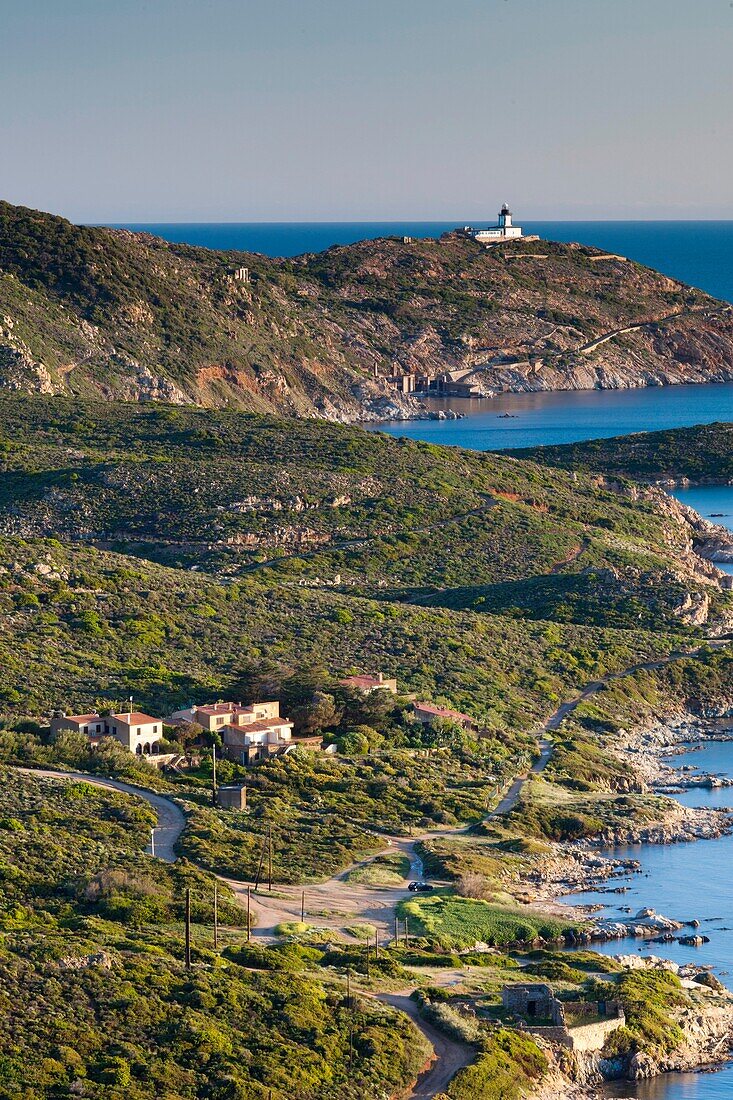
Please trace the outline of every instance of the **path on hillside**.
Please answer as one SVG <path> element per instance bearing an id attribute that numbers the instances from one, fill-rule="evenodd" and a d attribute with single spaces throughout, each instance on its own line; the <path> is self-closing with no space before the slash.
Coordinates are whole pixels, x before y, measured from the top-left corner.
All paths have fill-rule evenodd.
<path id="1" fill-rule="evenodd" d="M 409 895 L 406 882 L 400 887 L 372 887 L 350 882 L 351 867 L 326 882 L 306 887 L 306 918 L 324 926 L 340 928 L 349 923 L 366 921 L 391 936 L 395 905 Z M 731 639 L 718 639 L 690 652 L 675 651 L 664 657 L 638 663 L 594 681 L 584 687 L 576 697 L 560 705 L 540 729 L 540 756 L 527 773 L 516 778 L 496 807 L 483 820 L 489 820 L 513 809 L 528 778 L 542 772 L 553 755 L 550 736 L 581 702 L 601 690 L 607 683 L 634 675 L 637 671 L 658 669 L 677 660 L 699 657 L 710 649 L 719 650 L 731 644 Z M 456 1073 L 474 1060 L 476 1051 L 470 1046 L 455 1042 L 420 1017 L 408 990 L 397 993 L 380 995 L 380 1000 L 407 1015 L 433 1046 L 435 1060 L 421 1076 L 411 1094 L 411 1100 L 430 1100 L 444 1092 Z M 159 822 L 155 842 L 155 855 L 169 863 L 176 860 L 175 846 L 185 826 L 186 818 L 181 808 L 169 798 L 124 782 L 85 774 L 23 767 L 19 772 L 55 780 L 63 779 L 90 784 L 142 798 L 156 810 Z M 270 939 L 277 924 L 300 919 L 300 903 L 303 887 L 277 887 L 271 892 L 261 891 L 250 899 L 259 923 L 253 930 L 255 936 Z M 453 829 L 433 830 L 412 838 L 398 837 L 386 838 L 384 852 L 401 852 L 410 859 L 410 874 L 422 875 L 421 862 L 414 848 L 418 841 L 467 834 L 471 825 Z M 240 904 L 246 904 L 247 884 L 216 875 L 233 890 Z M 380 852 L 361 862 L 368 863 Z"/>
<path id="2" fill-rule="evenodd" d="M 368 857 L 346 868 L 325 882 L 296 886 L 276 885 L 272 891 L 261 888 L 251 895 L 251 905 L 259 920 L 254 934 L 263 938 L 272 938 L 276 924 L 300 920 L 302 893 L 305 889 L 306 919 L 327 927 L 339 928 L 353 922 L 368 922 L 388 935 L 392 933 L 394 906 L 408 894 L 407 879 L 399 886 L 377 886 L 351 881 L 351 874 L 356 868 L 372 862 L 377 856 L 389 853 L 406 855 L 410 864 L 410 876 L 419 877 L 423 874 L 420 858 L 414 849 L 418 842 L 466 835 L 473 826 L 426 830 L 411 836 L 384 834 L 384 845 Z M 482 819 L 487 821 L 507 813 L 514 808 L 527 781 L 542 772 L 552 757 L 552 741 L 550 736 L 581 703 L 604 688 L 610 682 L 629 677 L 640 671 L 654 671 L 678 660 L 700 657 L 709 649 L 718 650 L 730 645 L 733 639 L 716 639 L 693 651 L 674 651 L 665 657 L 639 662 L 587 684 L 575 697 L 562 703 L 535 733 L 540 740 L 540 755 L 530 769 L 515 778 L 495 808 Z M 51 779 L 81 782 L 142 798 L 156 810 L 159 823 L 155 831 L 155 855 L 168 863 L 177 859 L 175 847 L 185 827 L 186 817 L 182 809 L 170 798 L 119 780 L 78 772 L 19 767 L 19 772 Z M 242 904 L 246 902 L 248 883 L 218 875 L 230 887 Z"/>
<path id="3" fill-rule="evenodd" d="M 310 550 L 297 551 L 262 561 L 249 563 L 241 567 L 240 573 L 244 574 L 279 565 L 291 560 L 307 560 L 330 553 L 363 548 L 378 541 L 393 537 L 423 534 L 485 513 L 495 507 L 499 502 L 492 494 L 477 491 L 476 495 L 484 498 L 485 504 L 461 513 L 449 515 L 417 527 L 399 527 L 377 533 L 335 543 L 325 542 Z"/>
<path id="4" fill-rule="evenodd" d="M 436 1096 L 444 1093 L 456 1073 L 474 1062 L 477 1054 L 476 1048 L 452 1039 L 421 1017 L 416 1004 L 410 997 L 410 989 L 391 994 L 380 994 L 376 999 L 406 1014 L 427 1039 L 434 1051 L 434 1060 L 430 1067 L 421 1074 L 410 1096 L 412 1100 L 431 1100 Z"/>
<path id="5" fill-rule="evenodd" d="M 729 305 L 717 307 L 687 308 L 660 317 L 629 323 L 599 335 L 581 345 L 560 350 L 549 350 L 537 353 L 538 365 L 568 354 L 588 355 L 599 347 L 625 333 L 652 328 L 684 317 L 698 315 L 713 316 L 730 312 L 733 307 Z M 528 364 L 532 352 L 528 351 L 521 355 L 516 355 L 510 358 L 496 357 L 471 369 L 462 379 L 462 381 L 492 369 L 517 367 Z"/>
<path id="6" fill-rule="evenodd" d="M 55 780 L 68 780 L 86 783 L 90 785 L 139 797 L 151 805 L 156 812 L 158 819 L 154 837 L 155 857 L 172 864 L 178 858 L 175 850 L 177 842 L 186 826 L 186 816 L 180 807 L 168 797 L 159 795 L 149 790 L 115 779 L 77 772 L 66 772 L 44 768 L 18 767 L 14 769 L 23 774 Z"/>

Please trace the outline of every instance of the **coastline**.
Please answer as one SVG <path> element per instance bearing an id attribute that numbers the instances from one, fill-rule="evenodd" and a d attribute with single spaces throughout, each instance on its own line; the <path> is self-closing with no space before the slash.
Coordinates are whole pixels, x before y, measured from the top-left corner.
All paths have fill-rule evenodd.
<path id="1" fill-rule="evenodd" d="M 358 408 L 350 413 L 346 406 L 339 412 L 335 403 L 319 412 L 322 417 L 357 426 L 367 424 L 375 426 L 434 420 L 457 420 L 470 418 L 471 414 L 451 409 L 433 409 L 425 402 L 448 401 L 452 399 L 458 402 L 469 400 L 466 396 L 437 393 L 403 394 L 396 390 L 373 393 L 374 382 L 358 386 L 354 394 L 358 403 Z M 640 382 L 632 375 L 623 380 L 596 380 L 587 385 L 532 386 L 522 385 L 510 379 L 498 383 L 499 388 L 486 385 L 483 392 L 472 396 L 471 400 L 480 402 L 483 409 L 488 410 L 494 402 L 509 398 L 534 398 L 542 396 L 608 394 L 621 392 L 699 389 L 727 385 L 733 382 L 733 371 L 729 377 L 693 378 L 671 377 Z M 684 478 L 666 478 L 651 482 L 663 488 L 687 487 L 699 484 L 722 485 L 727 481 L 692 481 Z"/>
<path id="2" fill-rule="evenodd" d="M 639 776 L 649 793 L 672 795 L 696 788 L 731 787 L 730 808 L 670 806 L 660 822 L 609 831 L 591 840 L 556 844 L 556 854 L 523 880 L 534 901 L 556 915 L 573 915 L 592 922 L 587 932 L 579 934 L 573 946 L 593 946 L 616 940 L 631 940 L 612 955 L 631 969 L 668 970 L 677 975 L 692 1002 L 672 1015 L 685 1036 L 685 1042 L 670 1052 L 644 1051 L 629 1056 L 603 1057 L 601 1051 L 575 1052 L 573 1067 L 559 1052 L 546 1045 L 552 1068 L 567 1081 L 567 1090 L 553 1095 L 598 1100 L 600 1087 L 614 1081 L 638 1081 L 671 1072 L 714 1070 L 726 1064 L 733 1054 L 733 992 L 722 985 L 712 973 L 714 963 L 679 963 L 655 954 L 655 945 L 677 941 L 694 946 L 708 941 L 694 913 L 675 915 L 675 920 L 649 907 L 632 914 L 630 906 L 618 905 L 629 913 L 618 918 L 594 917 L 604 905 L 572 904 L 573 893 L 596 891 L 617 896 L 622 904 L 627 887 L 623 881 L 629 874 L 642 873 L 641 861 L 613 855 L 603 850 L 617 846 L 683 844 L 720 838 L 733 832 L 733 778 L 677 768 L 666 759 L 713 743 L 733 741 L 733 723 L 686 714 L 627 733 L 617 752 Z M 539 1089 L 535 1100 L 544 1100 L 546 1089 Z M 654 904 L 654 896 L 649 896 L 648 907 Z"/>

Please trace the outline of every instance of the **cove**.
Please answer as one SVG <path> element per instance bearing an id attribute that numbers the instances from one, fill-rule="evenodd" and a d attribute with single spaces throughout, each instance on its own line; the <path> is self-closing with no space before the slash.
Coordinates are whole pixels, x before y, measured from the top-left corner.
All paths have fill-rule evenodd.
<path id="1" fill-rule="evenodd" d="M 654 954 L 680 963 L 710 964 L 724 983 L 733 988 L 733 885 L 728 871 L 733 855 L 733 834 L 714 839 L 667 845 L 624 845 L 607 849 L 605 855 L 640 860 L 642 873 L 610 879 L 606 887 L 626 886 L 625 894 L 605 893 L 603 888 L 569 895 L 560 900 L 573 905 L 603 904 L 605 908 L 598 915 L 621 918 L 621 906 L 628 906 L 635 911 L 647 905 L 674 919 L 685 921 L 695 918 L 700 921 L 700 932 L 711 941 L 700 947 L 683 946 L 676 942 L 670 944 L 652 943 L 632 937 L 592 945 L 601 954 Z M 703 1072 L 664 1075 L 647 1082 L 621 1082 L 609 1084 L 601 1094 L 610 1097 L 634 1097 L 638 1100 L 716 1100 L 733 1097 L 733 1062 L 711 1073 Z M 668 758 L 672 766 L 690 765 L 699 771 L 728 776 L 733 775 L 733 742 L 708 742 L 702 748 Z M 682 804 L 698 807 L 733 807 L 733 787 L 712 789 L 696 788 L 675 796 Z"/>
<path id="2" fill-rule="evenodd" d="M 733 382 L 715 384 L 642 388 L 626 390 L 560 391 L 538 393 L 502 394 L 493 399 L 427 398 L 426 405 L 433 411 L 450 409 L 465 416 L 460 420 L 428 420 L 383 422 L 365 427 L 392 435 L 478 450 L 490 450 L 556 444 L 721 421 L 733 421 Z"/>

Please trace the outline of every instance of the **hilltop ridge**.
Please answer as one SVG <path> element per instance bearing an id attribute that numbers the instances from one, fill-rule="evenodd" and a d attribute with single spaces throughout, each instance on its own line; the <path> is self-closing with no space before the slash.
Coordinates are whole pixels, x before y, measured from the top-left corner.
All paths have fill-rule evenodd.
<path id="1" fill-rule="evenodd" d="M 342 420 L 377 419 L 414 414 L 418 403 L 395 392 L 388 376 L 395 372 L 436 376 L 446 371 L 482 368 L 474 378 L 485 391 L 603 388 L 733 379 L 733 319 L 726 304 L 638 264 L 581 245 L 520 241 L 488 249 L 456 232 L 434 239 L 381 238 L 287 259 L 172 244 L 146 234 L 71 224 L 63 218 L 0 202 L 0 389 L 114 399 L 153 400 Z M 235 277 L 244 266 L 247 279 Z"/>

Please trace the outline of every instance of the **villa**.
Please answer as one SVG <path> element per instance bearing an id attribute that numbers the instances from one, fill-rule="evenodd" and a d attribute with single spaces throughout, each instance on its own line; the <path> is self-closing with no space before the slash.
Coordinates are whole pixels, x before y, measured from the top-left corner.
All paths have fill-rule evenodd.
<path id="1" fill-rule="evenodd" d="M 140 755 L 147 755 L 159 752 L 159 743 L 163 737 L 163 727 L 162 720 L 139 712 L 128 711 L 103 716 L 96 712 L 80 715 L 68 715 L 56 713 L 51 719 L 51 729 L 52 735 L 66 729 L 86 735 L 96 745 L 104 737 L 114 737 L 130 751 Z"/>
<path id="2" fill-rule="evenodd" d="M 317 750 L 322 747 L 322 737 L 293 737 L 293 722 L 280 716 L 280 706 L 278 701 L 266 701 L 244 706 L 240 703 L 222 702 L 191 707 L 175 712 L 169 717 L 172 724 L 188 721 L 196 723 L 209 732 L 217 732 L 221 735 L 224 753 L 232 761 L 247 765 L 268 757 L 286 752 L 297 746 Z"/>
<path id="3" fill-rule="evenodd" d="M 397 694 L 397 680 L 393 678 L 389 679 L 384 677 L 384 673 L 380 672 L 376 676 L 370 675 L 353 675 L 340 680 L 339 682 L 342 686 L 356 690 L 364 694 L 370 694 L 375 691 L 380 690 L 387 690 L 393 694 Z"/>

